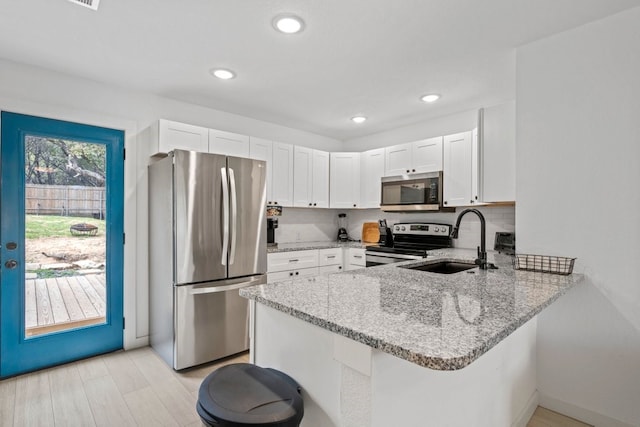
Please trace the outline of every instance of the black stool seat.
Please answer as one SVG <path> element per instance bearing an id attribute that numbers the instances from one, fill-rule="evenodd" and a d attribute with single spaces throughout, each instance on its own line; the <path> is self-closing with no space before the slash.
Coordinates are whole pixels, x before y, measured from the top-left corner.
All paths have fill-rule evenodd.
<path id="1" fill-rule="evenodd" d="M 304 413 L 303 403 L 298 384 L 289 376 L 275 369 L 265 368 L 250 364 L 240 363 L 222 367 L 209 374 L 203 381 L 200 387 L 196 409 L 203 422 L 209 426 L 258 426 L 297 427 L 302 419 Z"/>

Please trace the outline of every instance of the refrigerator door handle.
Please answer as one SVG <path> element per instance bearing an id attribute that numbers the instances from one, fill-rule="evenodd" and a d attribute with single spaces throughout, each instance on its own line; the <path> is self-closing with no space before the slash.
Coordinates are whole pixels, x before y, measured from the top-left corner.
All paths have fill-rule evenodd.
<path id="1" fill-rule="evenodd" d="M 232 223 L 231 228 L 231 244 L 229 264 L 233 264 L 235 256 L 236 249 L 237 221 L 237 197 L 236 184 L 234 172 L 233 168 L 229 168 L 230 187 L 231 191 L 230 197 L 231 199 L 231 219 Z"/>
<path id="2" fill-rule="evenodd" d="M 229 241 L 229 191 L 227 183 L 227 168 L 223 167 L 221 170 L 222 181 L 223 207 L 223 235 L 222 252 L 221 261 L 222 265 L 227 265 L 227 260 Z"/>
<path id="3" fill-rule="evenodd" d="M 198 288 L 194 288 L 189 291 L 189 295 L 207 294 L 223 292 L 233 290 L 239 289 L 263 283 L 265 282 L 258 279 L 248 281 L 229 285 L 219 286 L 210 286 Z"/>

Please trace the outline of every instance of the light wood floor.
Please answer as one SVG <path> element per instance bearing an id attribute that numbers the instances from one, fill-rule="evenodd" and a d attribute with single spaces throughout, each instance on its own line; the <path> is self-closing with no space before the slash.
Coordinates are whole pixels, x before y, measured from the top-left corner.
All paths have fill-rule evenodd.
<path id="1" fill-rule="evenodd" d="M 125 352 L 121 351 L 5 380 L 0 382 L 0 426 L 69 426 L 119 426 L 179 426 L 198 427 L 202 426 L 195 409 L 198 389 L 203 378 L 218 367 L 231 363 L 248 362 L 247 353 L 177 374 L 148 347 Z M 587 425 L 539 407 L 527 427 L 582 427 Z"/>

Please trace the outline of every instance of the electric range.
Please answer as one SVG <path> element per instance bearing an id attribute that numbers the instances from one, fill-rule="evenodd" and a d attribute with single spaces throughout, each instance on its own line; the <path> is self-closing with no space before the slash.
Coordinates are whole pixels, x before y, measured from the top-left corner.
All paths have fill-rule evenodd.
<path id="1" fill-rule="evenodd" d="M 366 267 L 400 262 L 410 260 L 419 260 L 427 257 L 427 251 L 437 249 L 448 248 L 452 247 L 452 240 L 450 236 L 452 226 L 450 224 L 432 223 L 425 223 L 412 222 L 410 223 L 396 223 L 391 229 L 393 236 L 393 246 L 380 245 L 368 246 L 365 251 L 366 261 Z"/>

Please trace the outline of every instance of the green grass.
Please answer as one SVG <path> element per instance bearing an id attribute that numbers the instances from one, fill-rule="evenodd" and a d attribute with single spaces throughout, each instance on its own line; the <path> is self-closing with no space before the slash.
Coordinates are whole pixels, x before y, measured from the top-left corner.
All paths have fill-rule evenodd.
<path id="1" fill-rule="evenodd" d="M 90 218 L 58 216 L 36 215 L 26 215 L 25 228 L 25 239 L 34 239 L 48 237 L 71 237 L 69 229 L 71 225 L 82 223 L 86 223 L 94 225 L 98 227 L 98 235 L 104 235 L 105 231 L 105 221 Z"/>

